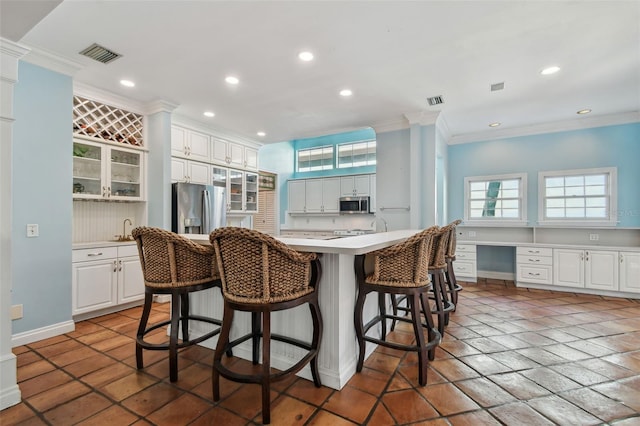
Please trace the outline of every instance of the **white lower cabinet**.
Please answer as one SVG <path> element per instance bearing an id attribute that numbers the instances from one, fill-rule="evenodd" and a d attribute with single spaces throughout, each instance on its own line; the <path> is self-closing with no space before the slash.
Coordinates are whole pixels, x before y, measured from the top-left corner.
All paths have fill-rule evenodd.
<path id="1" fill-rule="evenodd" d="M 553 250 L 549 248 L 530 246 L 519 246 L 516 248 L 517 282 L 545 284 L 552 284 L 553 274 Z"/>
<path id="2" fill-rule="evenodd" d="M 114 307 L 123 304 L 140 300 L 144 298 L 144 282 L 136 244 L 116 247 L 102 247 L 73 250 L 72 257 L 72 314 L 77 315 Z"/>
<path id="3" fill-rule="evenodd" d="M 619 252 L 619 290 L 626 292 L 640 293 L 640 252 Z"/>
<path id="4" fill-rule="evenodd" d="M 618 291 L 618 251 L 581 250 L 569 249 L 554 249 L 554 278 L 553 282 L 555 285 L 571 287 Z"/>
<path id="5" fill-rule="evenodd" d="M 457 279 L 465 280 L 475 282 L 477 281 L 477 271 L 476 248 L 476 244 L 457 244 L 455 256 L 456 258 L 452 265 Z"/>

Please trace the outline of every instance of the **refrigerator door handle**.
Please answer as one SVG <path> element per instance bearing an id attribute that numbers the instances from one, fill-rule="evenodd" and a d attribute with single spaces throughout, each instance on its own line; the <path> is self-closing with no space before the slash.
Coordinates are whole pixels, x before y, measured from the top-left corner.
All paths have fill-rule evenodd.
<path id="1" fill-rule="evenodd" d="M 208 189 L 204 189 L 202 192 L 202 210 L 203 208 L 202 215 L 202 221 L 203 223 L 202 232 L 207 234 L 211 232 L 211 195 Z"/>

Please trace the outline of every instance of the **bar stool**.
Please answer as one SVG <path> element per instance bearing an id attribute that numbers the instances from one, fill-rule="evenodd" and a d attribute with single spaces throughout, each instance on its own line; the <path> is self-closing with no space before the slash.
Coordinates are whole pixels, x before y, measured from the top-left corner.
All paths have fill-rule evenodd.
<path id="1" fill-rule="evenodd" d="M 427 382 L 427 370 L 428 358 L 433 359 L 436 347 L 441 339 L 441 334 L 435 329 L 427 294 L 431 287 L 431 282 L 428 271 L 429 258 L 437 229 L 433 227 L 423 231 L 398 244 L 363 255 L 357 255 L 355 259 L 355 268 L 358 290 L 354 316 L 354 320 L 359 349 L 357 373 L 363 370 L 366 342 L 370 342 L 400 350 L 417 352 L 419 361 L 418 372 L 419 383 L 424 386 Z M 415 346 L 386 341 L 386 323 L 388 319 L 407 322 L 412 324 L 416 341 Z M 395 313 L 390 315 L 386 313 L 385 304 L 386 294 L 390 294 L 393 301 L 397 295 L 406 296 L 410 318 L 405 316 L 401 317 Z M 372 292 L 377 292 L 379 310 L 378 315 L 363 325 L 363 312 L 366 296 Z M 382 324 L 380 338 L 368 336 L 367 332 L 378 323 Z M 367 256 L 373 260 L 373 273 L 368 274 L 365 270 L 365 260 Z M 420 305 L 424 314 L 426 324 L 422 322 Z M 424 329 L 428 330 L 425 342 Z"/>
<path id="2" fill-rule="evenodd" d="M 318 302 L 317 286 L 321 275 L 321 266 L 316 253 L 304 253 L 293 250 L 270 236 L 257 231 L 243 228 L 226 227 L 214 230 L 210 235 L 210 240 L 215 252 L 221 276 L 224 301 L 223 325 L 214 356 L 212 372 L 213 400 L 220 400 L 219 375 L 236 382 L 261 384 L 262 390 L 262 419 L 265 424 L 270 423 L 270 384 L 297 373 L 309 362 L 315 387 L 321 386 L 318 370 L 318 354 L 323 324 Z M 309 304 L 313 327 L 311 343 L 271 332 L 271 313 L 299 306 L 305 303 Z M 258 365 L 259 342 L 262 337 L 262 368 L 258 374 L 243 374 L 231 370 L 221 362 L 223 352 L 251 338 L 253 353 L 253 364 Z M 306 355 L 287 370 L 277 372 L 271 372 L 270 351 L 271 339 L 307 350 Z M 230 332 L 235 311 L 252 312 L 251 333 L 230 341 Z"/>
<path id="3" fill-rule="evenodd" d="M 445 276 L 451 301 L 454 305 L 453 312 L 456 311 L 458 300 L 458 293 L 464 289 L 457 281 L 453 266 L 453 262 L 456 258 L 455 254 L 456 250 L 456 241 L 457 237 L 456 228 L 462 221 L 458 219 L 443 227 L 449 230 L 449 235 L 445 258 L 446 263 Z"/>
<path id="4" fill-rule="evenodd" d="M 137 243 L 145 285 L 145 297 L 143 310 L 136 336 L 136 362 L 138 370 L 143 368 L 143 349 L 152 350 L 169 350 L 170 382 L 176 382 L 178 377 L 178 349 L 199 343 L 214 336 L 220 332 L 221 320 L 201 316 L 191 315 L 189 311 L 189 293 L 216 287 L 220 287 L 221 283 L 215 260 L 213 247 L 198 244 L 167 230 L 149 227 L 139 227 L 132 230 L 132 235 Z M 154 294 L 171 294 L 171 308 L 170 319 L 147 327 Z M 144 340 L 148 333 L 170 324 L 169 343 L 151 343 Z M 194 339 L 189 338 L 189 321 L 197 321 L 216 325 L 216 328 Z M 182 329 L 182 341 L 178 342 L 179 323 Z"/>

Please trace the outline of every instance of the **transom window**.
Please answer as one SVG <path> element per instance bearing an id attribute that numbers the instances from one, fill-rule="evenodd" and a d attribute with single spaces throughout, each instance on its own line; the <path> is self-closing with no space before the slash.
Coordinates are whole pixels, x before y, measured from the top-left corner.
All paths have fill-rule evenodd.
<path id="1" fill-rule="evenodd" d="M 517 223 L 526 222 L 526 174 L 514 174 L 510 175 L 471 177 L 465 178 L 465 222 L 508 222 Z"/>
<path id="2" fill-rule="evenodd" d="M 337 148 L 338 149 L 337 158 L 337 168 L 357 167 L 371 165 L 376 165 L 376 143 L 375 139 L 370 141 L 367 141 L 351 143 L 339 144 Z"/>
<path id="3" fill-rule="evenodd" d="M 315 148 L 297 150 L 297 172 L 304 172 L 333 169 L 333 163 L 334 147 L 332 146 L 313 147 Z"/>
<path id="4" fill-rule="evenodd" d="M 615 224 L 616 219 L 613 211 L 616 205 L 616 168 L 605 168 L 603 169 L 593 169 L 547 172 L 539 172 L 540 202 L 540 221 L 547 223 L 558 221 L 564 223 L 569 222 L 611 224 Z"/>

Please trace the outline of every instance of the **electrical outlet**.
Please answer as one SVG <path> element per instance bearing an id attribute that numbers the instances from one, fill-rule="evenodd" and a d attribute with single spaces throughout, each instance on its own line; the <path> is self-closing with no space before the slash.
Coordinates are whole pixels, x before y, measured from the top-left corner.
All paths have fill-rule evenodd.
<path id="1" fill-rule="evenodd" d="M 471 238 L 476 237 L 476 232 L 474 231 L 469 231 L 469 237 Z"/>
<path id="2" fill-rule="evenodd" d="M 11 318 L 12 320 L 21 319 L 23 316 L 23 306 L 24 305 L 20 304 L 19 305 L 15 305 L 11 306 Z"/>
<path id="3" fill-rule="evenodd" d="M 28 224 L 26 225 L 27 229 L 27 237 L 38 237 L 39 235 L 39 225 L 37 224 Z"/>
<path id="4" fill-rule="evenodd" d="M 599 234 L 589 234 L 589 237 L 590 241 L 598 241 L 599 239 Z"/>

